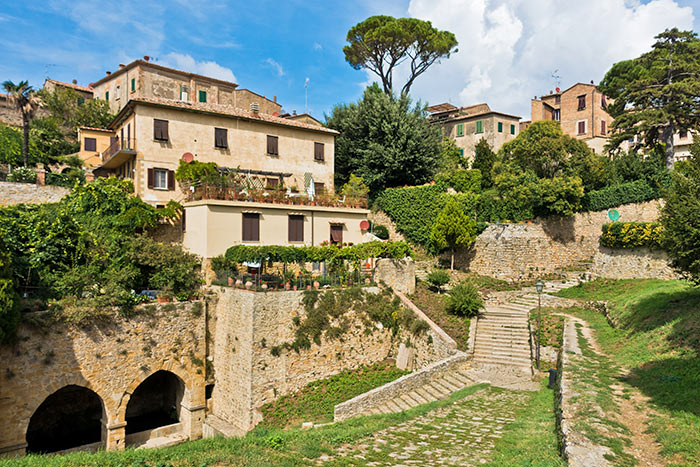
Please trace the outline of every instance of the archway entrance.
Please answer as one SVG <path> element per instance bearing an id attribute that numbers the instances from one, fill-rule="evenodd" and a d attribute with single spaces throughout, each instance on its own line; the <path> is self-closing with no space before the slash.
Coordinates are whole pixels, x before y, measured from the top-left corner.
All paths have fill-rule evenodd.
<path id="1" fill-rule="evenodd" d="M 139 385 L 131 396 L 126 409 L 126 435 L 180 422 L 181 401 L 184 395 L 185 386 L 179 377 L 168 371 L 160 370 L 150 376 Z"/>
<path id="2" fill-rule="evenodd" d="M 27 452 L 38 453 L 49 453 L 73 448 L 102 441 L 102 430 L 103 404 L 101 398 L 93 391 L 87 388 L 75 385 L 70 385 L 62 388 L 47 397 L 37 409 L 30 419 L 26 437 L 28 445 Z"/>

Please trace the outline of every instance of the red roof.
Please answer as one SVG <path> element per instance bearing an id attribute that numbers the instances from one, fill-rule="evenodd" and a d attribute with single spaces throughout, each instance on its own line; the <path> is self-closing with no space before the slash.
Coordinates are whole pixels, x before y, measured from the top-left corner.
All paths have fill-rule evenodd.
<path id="1" fill-rule="evenodd" d="M 102 128 L 91 127 L 85 126 L 81 126 L 77 128 L 81 130 L 86 130 L 99 131 L 104 132 L 113 133 L 113 130 L 106 129 Z"/>
<path id="2" fill-rule="evenodd" d="M 51 82 L 57 85 L 74 89 L 79 91 L 92 93 L 93 89 L 89 87 L 87 87 L 72 83 L 68 83 L 48 78 L 46 78 L 46 81 Z"/>

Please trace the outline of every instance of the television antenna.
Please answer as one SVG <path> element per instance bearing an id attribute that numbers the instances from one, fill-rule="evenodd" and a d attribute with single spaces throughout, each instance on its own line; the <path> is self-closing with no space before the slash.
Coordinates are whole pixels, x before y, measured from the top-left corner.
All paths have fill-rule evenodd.
<path id="1" fill-rule="evenodd" d="M 561 86 L 561 76 L 558 74 L 559 70 L 558 68 L 551 73 L 551 76 L 554 80 L 557 88 L 560 88 Z"/>
<path id="2" fill-rule="evenodd" d="M 308 113 L 308 88 L 310 80 L 310 79 L 308 76 L 305 80 L 304 86 L 305 88 L 305 113 Z"/>

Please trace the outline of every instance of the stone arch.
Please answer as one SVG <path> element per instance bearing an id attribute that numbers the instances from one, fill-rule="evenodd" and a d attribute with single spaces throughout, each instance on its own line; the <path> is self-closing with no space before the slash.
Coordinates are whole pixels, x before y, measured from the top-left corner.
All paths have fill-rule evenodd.
<path id="1" fill-rule="evenodd" d="M 49 453 L 91 445 L 97 447 L 105 443 L 105 423 L 107 419 L 103 398 L 90 388 L 80 385 L 70 384 L 62 387 L 45 398 L 35 410 L 29 420 L 26 429 L 27 452 L 42 452 Z"/>

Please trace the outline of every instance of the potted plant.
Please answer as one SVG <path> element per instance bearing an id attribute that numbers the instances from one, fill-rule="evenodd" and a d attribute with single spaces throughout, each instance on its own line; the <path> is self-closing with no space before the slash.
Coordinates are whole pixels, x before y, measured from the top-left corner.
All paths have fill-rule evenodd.
<path id="1" fill-rule="evenodd" d="M 160 290 L 157 296 L 157 301 L 160 303 L 168 303 L 172 301 L 174 295 L 173 292 L 172 287 L 168 286 Z"/>

